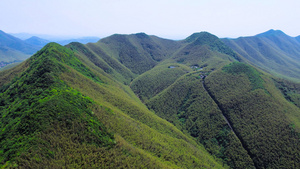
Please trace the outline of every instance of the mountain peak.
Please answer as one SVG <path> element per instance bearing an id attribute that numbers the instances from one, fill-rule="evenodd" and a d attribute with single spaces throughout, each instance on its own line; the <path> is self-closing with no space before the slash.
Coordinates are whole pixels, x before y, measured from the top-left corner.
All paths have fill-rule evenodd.
<path id="1" fill-rule="evenodd" d="M 149 37 L 146 33 L 142 32 L 134 34 L 136 37 L 142 39 L 149 38 Z"/>
<path id="2" fill-rule="evenodd" d="M 12 49 L 15 50 L 19 51 L 25 54 L 30 55 L 36 52 L 39 48 L 30 44 L 27 43 L 18 38 L 15 37 L 0 30 L 0 46 L 3 47 L 7 47 Z"/>
<path id="3" fill-rule="evenodd" d="M 208 32 L 202 31 L 204 32 L 198 32 L 194 33 L 185 39 L 186 42 L 192 42 L 200 38 L 212 38 L 216 39 L 217 37 L 214 35 Z"/>
<path id="4" fill-rule="evenodd" d="M 34 39 L 42 39 L 36 36 L 33 36 L 25 40 Z"/>
<path id="5" fill-rule="evenodd" d="M 271 29 L 263 33 L 257 35 L 255 36 L 261 37 L 276 36 L 288 36 L 283 32 L 284 31 Z"/>
<path id="6" fill-rule="evenodd" d="M 50 42 L 50 41 L 43 39 L 40 38 L 36 36 L 33 36 L 28 39 L 24 40 L 26 42 L 32 45 L 33 45 L 41 47 L 45 46 L 46 44 Z"/>

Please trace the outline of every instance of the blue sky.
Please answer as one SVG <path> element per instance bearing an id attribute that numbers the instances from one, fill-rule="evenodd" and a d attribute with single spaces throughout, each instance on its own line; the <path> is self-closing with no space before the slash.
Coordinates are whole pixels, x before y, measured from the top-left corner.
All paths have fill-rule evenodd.
<path id="1" fill-rule="evenodd" d="M 195 32 L 207 31 L 220 37 L 233 37 L 254 35 L 272 29 L 279 29 L 291 36 L 296 36 L 300 35 L 300 0 L 0 0 L 0 30 L 10 33 L 17 33 L 24 32 L 28 33 L 73 36 L 92 36 L 105 37 L 115 33 L 126 34 L 141 32 L 166 38 L 173 39 L 182 39 Z"/>

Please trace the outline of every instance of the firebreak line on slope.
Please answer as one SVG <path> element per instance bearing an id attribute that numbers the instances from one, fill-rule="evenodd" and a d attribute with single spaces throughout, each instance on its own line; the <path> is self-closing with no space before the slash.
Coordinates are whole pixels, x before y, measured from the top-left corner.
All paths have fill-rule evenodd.
<path id="1" fill-rule="evenodd" d="M 229 127 L 237 138 L 238 138 L 241 143 L 242 147 L 245 149 L 252 160 L 254 164 L 255 168 L 259 168 L 258 167 L 256 164 L 253 159 L 254 157 L 250 151 L 246 146 L 242 139 L 238 136 L 232 127 L 229 121 L 225 115 L 224 110 L 220 105 L 219 103 L 208 89 L 205 83 L 205 78 L 206 76 L 202 78 L 202 83 L 203 87 L 205 90 L 216 104 L 218 107 L 220 111 L 221 109 L 221 113 L 224 119 L 228 125 Z"/>

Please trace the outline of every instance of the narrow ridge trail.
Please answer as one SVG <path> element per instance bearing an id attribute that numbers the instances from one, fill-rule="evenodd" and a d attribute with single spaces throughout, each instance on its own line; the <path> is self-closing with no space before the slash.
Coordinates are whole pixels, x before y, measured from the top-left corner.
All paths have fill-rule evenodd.
<path id="1" fill-rule="evenodd" d="M 253 156 L 250 151 L 246 146 L 242 139 L 238 136 L 232 127 L 226 116 L 225 116 L 223 108 L 221 107 L 219 103 L 207 88 L 207 86 L 205 84 L 205 77 L 206 77 L 205 75 L 202 79 L 202 83 L 203 87 L 205 90 L 213 100 L 221 111 L 223 117 L 226 122 L 231 130 L 241 143 L 242 147 L 245 149 L 252 160 L 254 164 L 255 168 L 258 168 L 256 164 L 254 163 Z"/>

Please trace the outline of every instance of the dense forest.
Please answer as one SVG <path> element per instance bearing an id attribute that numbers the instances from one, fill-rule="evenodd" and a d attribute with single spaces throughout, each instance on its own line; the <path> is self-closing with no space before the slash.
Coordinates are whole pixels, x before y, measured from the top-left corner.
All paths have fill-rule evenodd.
<path id="1" fill-rule="evenodd" d="M 229 43 L 207 32 L 194 33 L 184 40 L 176 41 L 164 39 L 142 33 L 127 35 L 116 34 L 94 43 L 83 44 L 73 43 L 64 46 L 54 43 L 50 43 L 24 62 L 12 68 L 0 72 L 0 167 L 5 168 L 74 168 L 300 168 L 300 84 L 289 77 L 283 78 L 282 74 L 270 74 L 264 71 L 241 52 L 236 52 L 225 44 Z"/>

